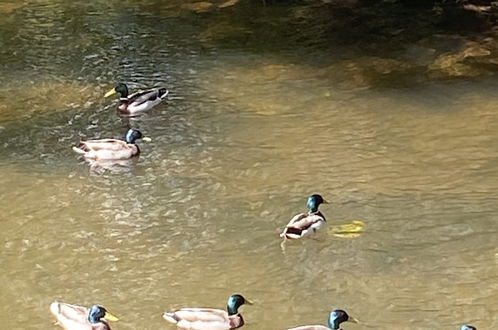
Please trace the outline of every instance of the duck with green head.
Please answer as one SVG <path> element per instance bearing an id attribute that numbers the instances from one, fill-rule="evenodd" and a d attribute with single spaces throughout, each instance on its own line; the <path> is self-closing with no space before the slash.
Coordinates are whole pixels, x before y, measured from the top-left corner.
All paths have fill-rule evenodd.
<path id="1" fill-rule="evenodd" d="M 167 96 L 169 92 L 166 88 L 155 88 L 137 92 L 130 95 L 128 89 L 127 85 L 123 83 L 119 83 L 116 87 L 107 92 L 105 95 L 106 98 L 119 92 L 120 96 L 117 109 L 118 113 L 124 116 L 137 116 L 149 110 L 164 100 Z"/>
<path id="2" fill-rule="evenodd" d="M 324 226 L 326 222 L 324 215 L 318 210 L 319 205 L 323 203 L 328 203 L 320 194 L 314 194 L 308 197 L 307 206 L 308 212 L 298 214 L 291 219 L 283 231 L 280 235 L 284 240 L 289 239 L 295 239 L 300 238 L 316 231 Z"/>
<path id="3" fill-rule="evenodd" d="M 74 151 L 88 159 L 101 160 L 118 160 L 129 159 L 139 155 L 140 151 L 139 147 L 136 144 L 136 140 L 141 139 L 145 141 L 150 140 L 149 138 L 143 136 L 141 132 L 134 129 L 127 130 L 124 140 L 116 139 L 110 139 L 92 140 L 80 141 L 79 147 L 73 147 Z"/>
<path id="4" fill-rule="evenodd" d="M 56 317 L 58 325 L 67 330 L 111 330 L 108 321 L 118 321 L 118 318 L 109 312 L 103 307 L 98 305 L 94 305 L 89 308 L 81 306 L 58 302 L 53 302 L 50 306 L 50 312 Z"/>
<path id="5" fill-rule="evenodd" d="M 286 330 L 331 330 L 329 329 L 339 330 L 341 329 L 340 324 L 346 322 L 359 323 L 356 319 L 348 315 L 346 311 L 338 309 L 331 311 L 328 321 L 328 327 L 321 325 L 308 325 L 290 328 Z"/>
<path id="6" fill-rule="evenodd" d="M 460 329 L 461 330 L 477 330 L 474 326 L 470 325 L 462 325 Z"/>
<path id="7" fill-rule="evenodd" d="M 184 308 L 163 314 L 163 318 L 168 321 L 177 325 L 178 329 L 199 330 L 222 330 L 235 329 L 244 326 L 244 319 L 237 309 L 244 304 L 252 304 L 249 300 L 245 299 L 241 294 L 232 294 L 227 301 L 227 311 L 218 309 L 202 308 Z"/>

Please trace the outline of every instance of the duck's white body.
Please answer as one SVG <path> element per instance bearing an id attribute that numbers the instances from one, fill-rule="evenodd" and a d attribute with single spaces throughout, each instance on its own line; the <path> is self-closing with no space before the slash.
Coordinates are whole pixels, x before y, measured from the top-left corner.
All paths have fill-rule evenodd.
<path id="1" fill-rule="evenodd" d="M 115 139 L 104 139 L 102 140 L 93 140 L 81 141 L 79 147 L 73 147 L 74 151 L 82 155 L 86 158 L 98 160 L 119 160 L 128 159 L 138 155 L 140 151 L 137 145 L 128 143 L 126 141 Z"/>
<path id="2" fill-rule="evenodd" d="M 320 229 L 326 224 L 326 220 L 323 214 L 319 211 L 313 213 L 302 213 L 295 216 L 291 219 L 280 236 L 286 239 L 295 239 L 303 237 Z"/>
<path id="3" fill-rule="evenodd" d="M 177 325 L 178 328 L 188 330 L 225 330 L 240 328 L 244 323 L 242 316 L 239 314 L 229 316 L 227 312 L 219 309 L 199 308 L 183 308 L 175 311 L 163 314 L 163 318 L 168 321 Z"/>
<path id="4" fill-rule="evenodd" d="M 70 330 L 111 330 L 110 326 L 104 321 L 92 324 L 88 320 L 89 308 L 81 306 L 58 302 L 57 301 L 50 304 L 50 310 L 52 314 L 56 317 L 58 323 L 63 329 Z"/>
<path id="5" fill-rule="evenodd" d="M 151 109 L 160 103 L 166 98 L 169 93 L 169 91 L 164 88 L 159 88 L 150 90 L 137 92 L 132 94 L 127 97 L 122 97 L 119 99 L 118 112 L 123 115 L 132 116 L 139 115 Z"/>

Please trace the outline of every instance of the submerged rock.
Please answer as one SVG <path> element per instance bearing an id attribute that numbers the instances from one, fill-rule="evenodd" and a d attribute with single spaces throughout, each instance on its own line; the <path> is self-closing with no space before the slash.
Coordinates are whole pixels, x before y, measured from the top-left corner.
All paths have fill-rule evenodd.
<path id="1" fill-rule="evenodd" d="M 456 77 L 461 76 L 469 76 L 471 77 L 486 74 L 487 70 L 475 64 L 489 62 L 489 60 L 483 60 L 484 57 L 490 56 L 493 53 L 483 44 L 475 42 L 468 42 L 459 50 L 452 53 L 444 53 L 438 56 L 428 68 L 433 77 L 442 76 Z"/>
<path id="2" fill-rule="evenodd" d="M 197 2 L 184 4 L 182 5 L 182 9 L 185 9 L 196 12 L 205 12 L 210 10 L 214 8 L 214 4 L 210 2 L 204 1 L 200 1 L 202 2 Z"/>

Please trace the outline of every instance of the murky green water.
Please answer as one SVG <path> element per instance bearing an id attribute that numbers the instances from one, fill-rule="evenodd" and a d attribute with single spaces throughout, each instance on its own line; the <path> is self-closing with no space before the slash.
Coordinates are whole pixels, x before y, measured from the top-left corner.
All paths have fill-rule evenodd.
<path id="1" fill-rule="evenodd" d="M 174 329 L 161 318 L 162 312 L 180 306 L 224 307 L 228 295 L 239 291 L 256 302 L 254 306 L 242 307 L 247 329 L 278 329 L 306 323 L 325 323 L 330 309 L 341 306 L 364 323 L 346 329 L 454 329 L 466 321 L 482 329 L 498 327 L 498 259 L 497 255 L 498 173 L 498 81 L 495 77 L 436 81 L 422 67 L 439 55 L 418 45 L 399 51 L 387 50 L 385 59 L 340 42 L 323 47 L 323 39 L 311 39 L 313 25 L 300 41 L 293 19 L 307 17 L 308 7 L 290 9 L 282 4 L 238 3 L 232 6 L 193 5 L 178 1 L 34 1 L 0 2 L 0 114 L 0 231 L 2 236 L 0 266 L 1 329 L 55 329 L 47 306 L 54 300 L 88 305 L 100 302 L 121 318 L 114 329 Z M 138 128 L 154 140 L 143 144 L 139 162 L 114 170 L 89 168 L 70 148 L 81 138 L 119 136 L 129 127 Z M 171 91 L 169 100 L 141 118 L 125 119 L 116 116 L 112 102 L 101 96 L 119 80 L 136 89 L 165 83 Z M 330 224 L 318 237 L 288 244 L 285 254 L 280 250 L 278 233 L 292 215 L 303 210 L 306 196 L 317 191 L 333 203 L 321 207 Z M 366 222 L 362 236 L 352 239 L 333 237 L 330 228 L 356 219 Z"/>

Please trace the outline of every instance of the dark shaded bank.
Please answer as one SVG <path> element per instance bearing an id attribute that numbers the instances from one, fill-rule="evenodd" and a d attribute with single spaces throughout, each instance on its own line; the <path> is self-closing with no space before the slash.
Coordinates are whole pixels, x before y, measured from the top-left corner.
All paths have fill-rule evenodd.
<path id="1" fill-rule="evenodd" d="M 243 48 L 257 52 L 284 53 L 289 54 L 289 48 L 301 60 L 330 65 L 341 63 L 352 68 L 353 74 L 371 75 L 380 80 L 386 75 L 395 75 L 408 83 L 430 80 L 464 78 L 495 75 L 498 63 L 497 22 L 498 10 L 491 1 L 403 1 L 391 0 L 269 1 L 252 0 L 252 2 L 232 1 L 230 6 L 222 6 L 223 1 L 212 1 L 210 7 L 204 2 L 196 2 L 188 15 L 197 15 L 204 20 L 198 38 L 202 46 L 208 48 Z"/>

